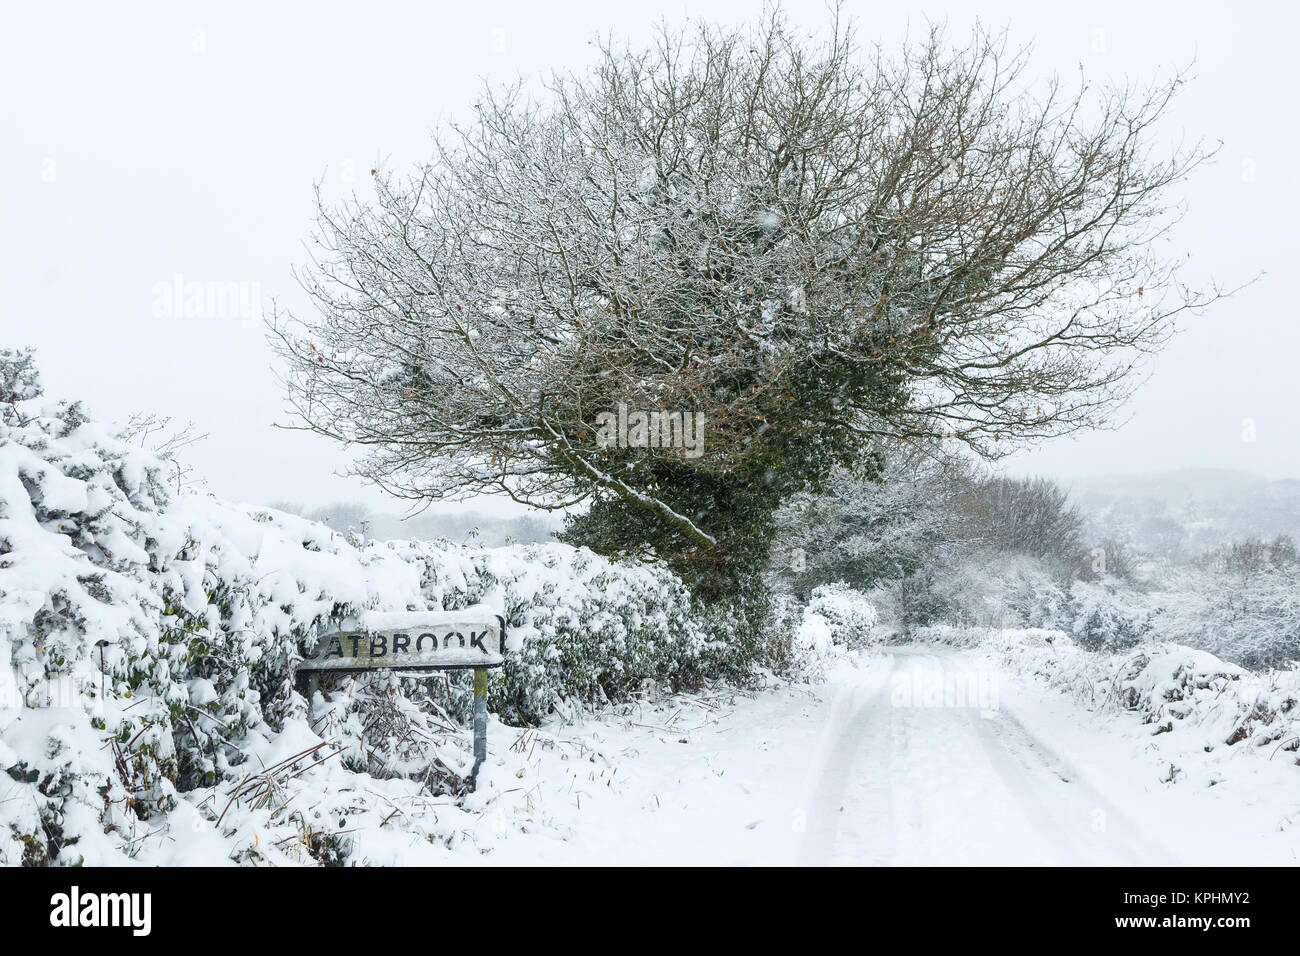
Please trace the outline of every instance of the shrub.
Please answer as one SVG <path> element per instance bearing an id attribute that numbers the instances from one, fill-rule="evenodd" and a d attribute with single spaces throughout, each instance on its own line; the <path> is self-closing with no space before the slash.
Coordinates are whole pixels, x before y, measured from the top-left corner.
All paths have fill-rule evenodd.
<path id="1" fill-rule="evenodd" d="M 1123 650 L 1133 647 L 1151 632 L 1156 611 L 1150 607 L 1145 597 L 1124 583 L 1110 577 L 1097 581 L 1075 581 L 1070 590 L 1069 613 L 1072 621 L 1071 631 L 1076 642 L 1087 650 Z"/>
<path id="2" fill-rule="evenodd" d="M 813 590 L 807 610 L 808 614 L 820 616 L 826 623 L 830 639 L 834 644 L 853 649 L 863 647 L 875 642 L 877 636 L 878 615 L 874 605 L 860 592 L 842 583 L 820 585 Z"/>

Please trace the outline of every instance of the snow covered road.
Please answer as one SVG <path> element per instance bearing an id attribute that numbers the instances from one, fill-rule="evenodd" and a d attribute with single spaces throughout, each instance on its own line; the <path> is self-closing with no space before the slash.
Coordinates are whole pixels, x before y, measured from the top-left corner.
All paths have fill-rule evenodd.
<path id="1" fill-rule="evenodd" d="M 941 648 L 892 647 L 879 654 L 845 659 L 824 685 L 780 687 L 728 702 L 694 705 L 681 696 L 621 718 L 591 719 L 556 732 L 557 746 L 516 774 L 525 784 L 493 800 L 473 838 L 488 863 L 581 863 L 599 860 L 631 864 L 1070 865 L 1296 864 L 1300 838 L 1300 771 L 1292 762 L 1223 747 L 1210 752 L 1186 735 L 1157 735 L 1130 713 L 1095 715 L 1036 682 L 1000 672 L 987 656 Z M 501 824 L 504 811 L 528 832 Z M 577 749 L 582 760 L 556 756 Z"/>
<path id="2" fill-rule="evenodd" d="M 839 687 L 825 733 L 825 741 L 809 802 L 807 835 L 800 848 L 799 863 L 952 865 L 956 864 L 1119 865 L 1171 863 L 1166 853 L 1144 840 L 1136 828 L 1100 793 L 1001 706 L 998 692 L 980 708 L 978 699 L 954 702 L 917 700 L 913 688 L 944 690 L 984 686 L 1000 692 L 1001 676 L 965 669 L 953 656 L 900 648 L 861 682 L 849 681 Z"/>

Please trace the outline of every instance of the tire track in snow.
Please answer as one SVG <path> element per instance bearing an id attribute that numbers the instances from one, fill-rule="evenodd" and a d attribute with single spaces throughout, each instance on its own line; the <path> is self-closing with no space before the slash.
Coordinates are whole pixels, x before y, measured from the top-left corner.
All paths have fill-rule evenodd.
<path id="1" fill-rule="evenodd" d="M 1070 856 L 1065 862 L 1089 865 L 1170 865 L 1173 861 L 1162 849 L 1144 839 L 1139 831 L 1113 804 L 1062 759 L 1051 746 L 1033 735 L 1014 715 L 1002 709 L 992 720 L 970 715 L 989 762 L 1020 801 L 1028 818 Z"/>
<path id="2" fill-rule="evenodd" d="M 892 824 L 889 751 L 892 734 L 892 709 L 889 705 L 890 677 L 898 661 L 891 656 L 887 669 L 870 675 L 867 681 L 847 685 L 836 695 L 814 766 L 810 796 L 806 802 L 806 830 L 797 852 L 799 865 L 825 865 L 835 862 L 841 827 L 848 821 L 855 830 L 867 827 L 876 831 L 880 860 L 892 857 Z M 851 860 L 843 862 L 860 863 L 867 861 Z"/>
<path id="3" fill-rule="evenodd" d="M 942 657 L 922 648 L 909 648 L 899 655 L 910 664 L 911 673 L 900 676 L 897 700 L 891 697 L 890 708 L 896 710 L 893 769 L 897 807 L 895 816 L 897 852 L 892 862 L 908 865 L 966 865 L 1049 864 L 1058 861 L 1054 838 L 1037 829 L 1020 809 L 1014 791 L 1018 782 L 997 775 L 986 756 L 969 717 L 979 712 L 966 706 L 953 706 L 942 693 L 932 702 L 931 689 L 943 686 L 950 673 Z"/>
<path id="4" fill-rule="evenodd" d="M 975 707 L 929 706 L 892 694 L 900 663 L 948 679 L 954 662 L 928 648 L 897 648 L 887 664 L 838 689 L 814 762 L 806 814 L 806 831 L 796 850 L 799 864 L 1032 864 L 1073 863 L 1115 865 L 1169 863 L 1169 855 L 1151 842 L 1052 748 L 1005 710 L 988 719 Z"/>

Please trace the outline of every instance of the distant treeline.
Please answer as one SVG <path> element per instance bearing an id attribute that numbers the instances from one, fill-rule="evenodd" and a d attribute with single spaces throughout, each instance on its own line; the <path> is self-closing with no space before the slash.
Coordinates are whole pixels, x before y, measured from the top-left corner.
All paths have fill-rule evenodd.
<path id="1" fill-rule="evenodd" d="M 355 502 L 339 502 L 320 508 L 312 509 L 297 503 L 280 501 L 271 503 L 270 507 L 320 522 L 342 533 L 350 532 L 377 539 L 415 539 L 422 540 L 445 539 L 457 542 L 471 541 L 491 547 L 514 543 L 534 543 L 552 540 L 553 532 L 560 527 L 561 521 L 543 514 L 512 517 L 489 516 L 477 511 L 467 510 L 450 514 L 421 514 L 406 518 L 399 515 L 373 512 L 363 504 Z"/>

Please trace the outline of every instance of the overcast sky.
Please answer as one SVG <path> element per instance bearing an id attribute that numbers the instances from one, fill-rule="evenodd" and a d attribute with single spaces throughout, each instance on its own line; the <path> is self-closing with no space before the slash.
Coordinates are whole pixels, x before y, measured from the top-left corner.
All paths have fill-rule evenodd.
<path id="1" fill-rule="evenodd" d="M 595 31 L 644 40 L 660 15 L 674 23 L 690 14 L 735 23 L 759 13 L 759 4 L 729 2 L 512 4 L 480 3 L 62 4 L 4 2 L 0 37 L 0 346 L 37 345 L 50 395 L 82 398 L 103 418 L 148 410 L 192 421 L 210 437 L 188 456 L 216 494 L 252 503 L 288 499 L 314 505 L 344 498 L 392 508 L 380 493 L 338 476 L 344 453 L 326 440 L 274 428 L 284 406 L 261 325 L 238 316 L 186 318 L 159 307 L 160 284 L 237 282 L 293 308 L 303 302 L 288 273 L 304 256 L 315 179 L 338 189 L 366 189 L 369 169 L 381 158 L 401 167 L 426 157 L 429 128 L 466 110 L 482 80 L 500 81 L 588 63 Z M 963 32 L 975 16 L 1036 47 L 1035 72 L 1145 78 L 1196 59 L 1195 75 L 1167 125 L 1168 133 L 1224 141 L 1219 160 L 1182 187 L 1190 212 L 1177 235 L 1178 251 L 1191 253 L 1189 278 L 1212 275 L 1229 284 L 1266 272 L 1255 285 L 1194 320 L 1157 360 L 1120 430 L 1058 441 L 1013 458 L 1008 467 L 1063 477 L 1204 466 L 1249 470 L 1273 478 L 1300 478 L 1300 335 L 1297 331 L 1297 93 L 1293 56 L 1298 17 L 1291 4 L 1089 4 L 985 3 L 847 3 L 864 39 L 896 44 L 907 27 L 942 18 Z M 793 22 L 813 28 L 826 21 L 824 4 L 789 2 L 784 7 Z"/>

